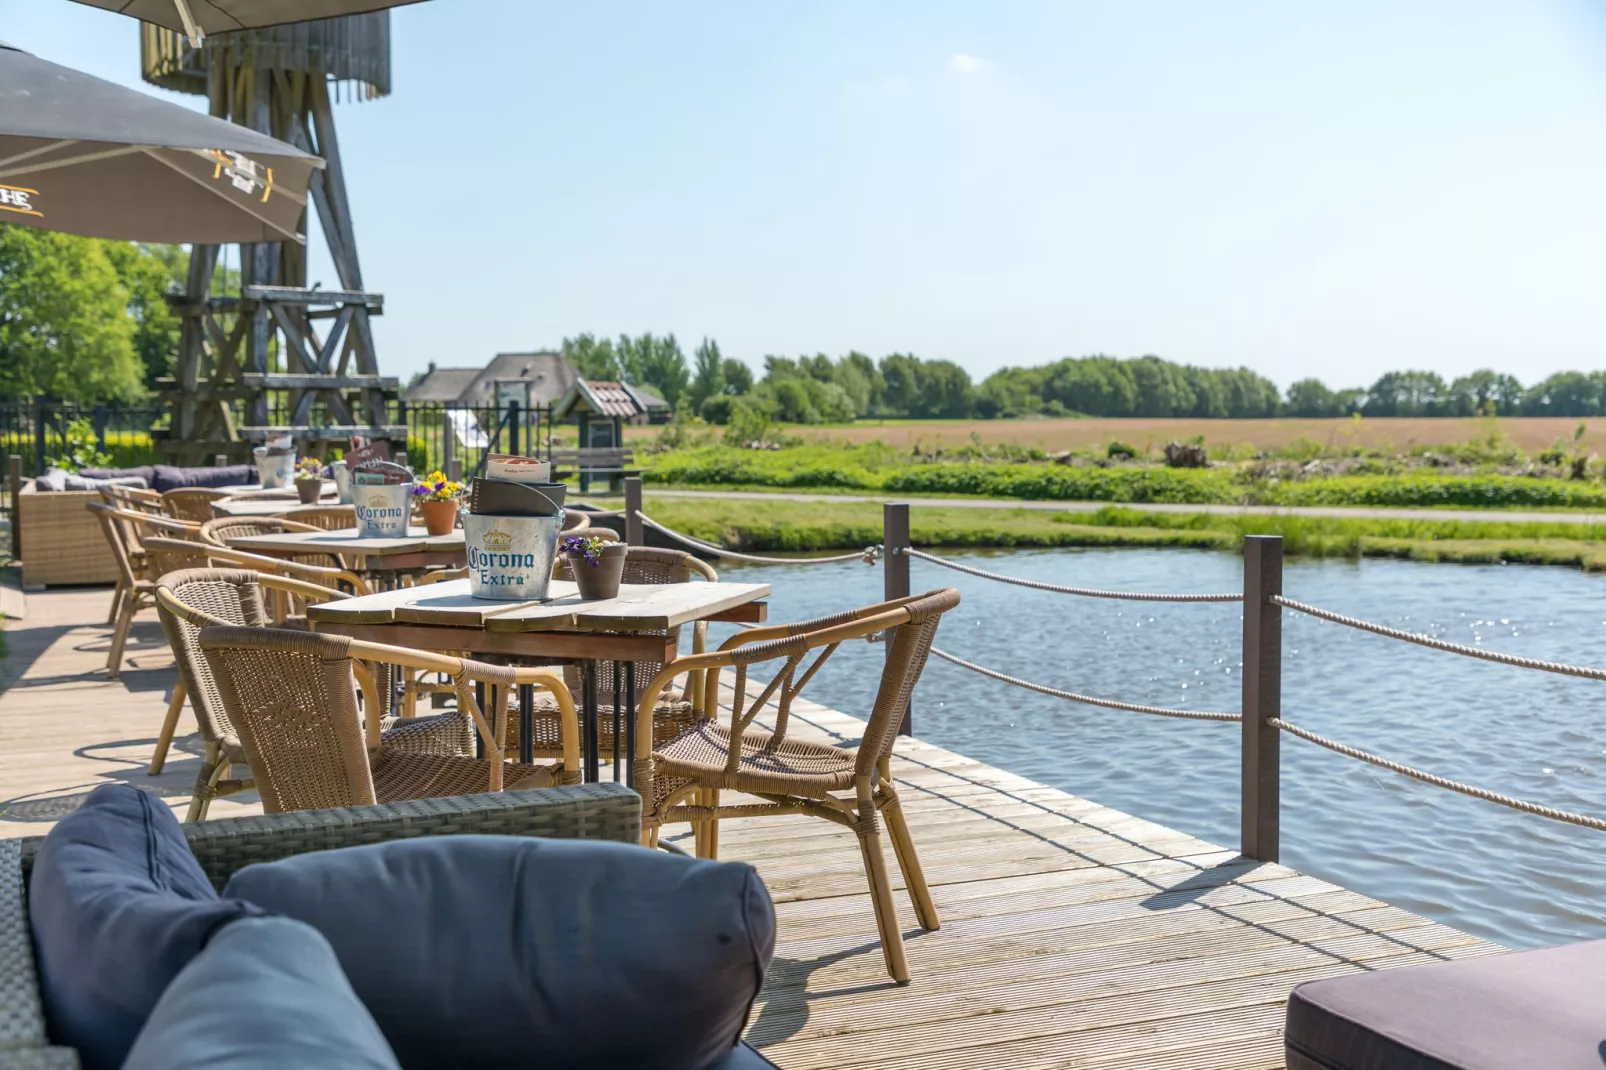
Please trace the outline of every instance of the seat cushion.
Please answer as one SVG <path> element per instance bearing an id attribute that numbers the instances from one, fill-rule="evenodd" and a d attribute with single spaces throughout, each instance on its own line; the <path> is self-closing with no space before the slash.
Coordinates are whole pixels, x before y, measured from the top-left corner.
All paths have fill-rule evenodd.
<path id="1" fill-rule="evenodd" d="M 312 927 L 289 918 L 254 917 L 238 920 L 219 930 L 204 950 L 181 971 L 160 999 L 130 1052 L 123 1070 L 364 1070 L 399 1070 L 399 1065 L 374 1020 L 353 991 L 327 941 Z"/>
<path id="2" fill-rule="evenodd" d="M 754 1049 L 743 1043 L 737 1045 L 734 1049 L 707 1070 L 779 1070 L 779 1068 Z"/>
<path id="3" fill-rule="evenodd" d="M 224 894 L 312 924 L 330 940 L 346 974 L 407 1070 L 466 1066 L 568 1068 L 615 1066 L 708 1067 L 733 1052 L 773 951 L 774 915 L 769 895 L 751 866 L 697 860 L 624 844 L 465 835 L 416 839 L 314 853 L 244 868 L 234 875 Z"/>
<path id="4" fill-rule="evenodd" d="M 240 465 L 209 467 L 176 467 L 164 465 L 154 465 L 151 483 L 152 489 L 162 492 L 183 488 L 208 488 L 257 483 L 259 475 L 255 465 Z"/>
<path id="5" fill-rule="evenodd" d="M 220 899 L 191 852 L 176 819 L 158 799 L 126 785 L 105 785 L 92 792 L 81 807 L 57 823 L 41 844 L 31 873 L 28 904 L 48 1033 L 54 1042 L 79 1049 L 85 1070 L 116 1070 L 168 984 L 200 952 L 217 928 L 238 918 L 263 913 L 249 902 Z"/>
<path id="6" fill-rule="evenodd" d="M 1285 1041 L 1290 1070 L 1602 1070 L 1606 1037 L 1606 940 L 1530 952 L 1374 972 L 1306 983 L 1295 988 L 1288 1002 Z"/>

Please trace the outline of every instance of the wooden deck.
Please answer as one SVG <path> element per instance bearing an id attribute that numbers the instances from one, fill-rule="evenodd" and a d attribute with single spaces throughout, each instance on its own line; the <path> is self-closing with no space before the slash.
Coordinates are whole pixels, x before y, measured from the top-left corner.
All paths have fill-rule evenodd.
<path id="1" fill-rule="evenodd" d="M 846 829 L 793 816 L 724 824 L 721 855 L 757 864 L 777 902 L 779 937 L 774 966 L 747 1036 L 785 1068 L 1130 1067 L 1148 1070 L 1281 1067 L 1282 1002 L 1294 984 L 1313 978 L 1499 951 L 1492 945 L 1285 867 L 1249 863 L 1222 848 L 917 741 L 904 741 L 894 768 L 943 923 L 941 931 L 923 934 L 902 902 L 914 983 L 896 988 L 885 975 L 855 842 Z M 152 614 L 141 614 L 121 681 L 104 679 L 109 590 L 30 595 L 28 619 L 7 629 L 6 688 L 0 700 L 0 836 L 37 835 L 99 783 L 124 781 L 159 792 L 173 807 L 183 807 L 198 765 L 198 739 L 181 737 L 161 777 L 144 773 L 176 673 Z M 794 727 L 836 740 L 856 737 L 859 720 L 805 703 L 794 714 Z M 254 794 L 214 801 L 215 818 L 256 811 Z"/>

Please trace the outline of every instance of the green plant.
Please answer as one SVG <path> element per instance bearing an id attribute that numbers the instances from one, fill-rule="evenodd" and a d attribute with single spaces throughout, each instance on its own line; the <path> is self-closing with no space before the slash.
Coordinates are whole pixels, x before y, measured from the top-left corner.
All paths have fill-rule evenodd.
<path id="1" fill-rule="evenodd" d="M 111 466 L 112 456 L 100 450 L 90 422 L 87 418 L 78 418 L 68 422 L 63 429 L 63 453 L 46 458 L 46 465 L 77 473 L 86 468 L 102 468 Z"/>
<path id="2" fill-rule="evenodd" d="M 1138 448 L 1119 440 L 1112 440 L 1107 447 L 1105 456 L 1111 459 L 1132 459 L 1138 456 Z"/>

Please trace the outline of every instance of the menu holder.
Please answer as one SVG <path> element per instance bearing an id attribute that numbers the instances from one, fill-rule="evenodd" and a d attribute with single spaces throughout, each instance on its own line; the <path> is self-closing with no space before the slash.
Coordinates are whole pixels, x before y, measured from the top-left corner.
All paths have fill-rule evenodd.
<path id="1" fill-rule="evenodd" d="M 562 512 L 568 485 L 560 483 L 529 483 L 485 477 L 474 479 L 470 492 L 469 513 L 482 516 L 532 517 L 551 517 Z"/>

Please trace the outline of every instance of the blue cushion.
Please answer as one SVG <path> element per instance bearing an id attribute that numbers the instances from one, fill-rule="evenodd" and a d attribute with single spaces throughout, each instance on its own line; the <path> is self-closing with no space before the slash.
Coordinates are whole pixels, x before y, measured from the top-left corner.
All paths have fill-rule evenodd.
<path id="1" fill-rule="evenodd" d="M 202 952 L 181 971 L 159 1001 L 129 1054 L 124 1070 L 397 1070 L 399 1065 L 373 1019 L 351 989 L 327 941 L 312 927 L 288 918 L 243 918 L 221 929 Z"/>
<path id="2" fill-rule="evenodd" d="M 178 823 L 166 806 L 148 794 L 123 784 L 98 787 L 81 807 L 57 824 L 40 845 L 30 878 L 28 904 L 48 1033 L 54 1042 L 78 1049 L 85 1070 L 116 1070 L 163 991 L 220 926 L 239 917 L 263 913 L 249 903 L 219 898 L 187 845 Z"/>
<path id="3" fill-rule="evenodd" d="M 738 1045 L 720 1061 L 706 1069 L 708 1070 L 780 1070 L 777 1066 L 754 1049 L 743 1043 Z"/>
<path id="4" fill-rule="evenodd" d="M 153 489 L 161 492 L 184 488 L 215 488 L 225 486 L 257 483 L 259 477 L 258 468 L 254 464 L 211 467 L 186 467 L 182 468 L 163 465 L 155 465 L 151 485 Z"/>
<path id="5" fill-rule="evenodd" d="M 237 871 L 224 892 L 316 926 L 331 942 L 346 974 L 407 1070 L 471 1066 L 480 1068 L 709 1067 L 733 1052 L 773 950 L 774 914 L 769 895 L 750 866 L 684 858 L 631 845 L 583 841 L 461 835 L 408 840 L 308 854 Z"/>

